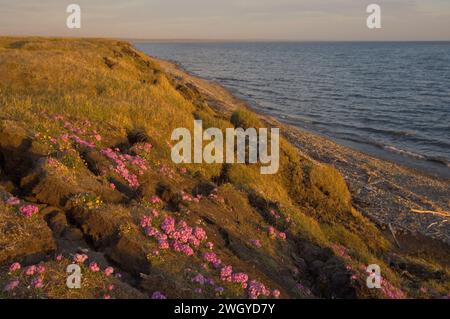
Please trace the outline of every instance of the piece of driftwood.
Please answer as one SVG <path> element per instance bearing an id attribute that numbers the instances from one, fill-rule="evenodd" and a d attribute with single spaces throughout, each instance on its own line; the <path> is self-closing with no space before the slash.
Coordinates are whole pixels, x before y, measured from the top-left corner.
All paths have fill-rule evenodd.
<path id="1" fill-rule="evenodd" d="M 450 213 L 448 212 L 441 212 L 426 210 L 421 210 L 411 209 L 411 213 L 412 212 L 420 214 L 432 214 L 445 217 L 450 217 Z"/>
<path id="2" fill-rule="evenodd" d="M 399 248 L 401 248 L 400 244 L 397 239 L 395 233 L 395 231 L 391 223 L 389 223 L 388 226 L 391 233 L 393 237 L 395 242 Z"/>

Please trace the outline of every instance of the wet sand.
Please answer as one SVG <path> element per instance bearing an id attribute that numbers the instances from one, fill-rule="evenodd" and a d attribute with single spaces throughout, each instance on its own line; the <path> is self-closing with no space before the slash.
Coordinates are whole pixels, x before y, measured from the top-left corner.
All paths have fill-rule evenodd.
<path id="1" fill-rule="evenodd" d="M 332 165 L 342 173 L 346 180 L 353 197 L 353 205 L 383 229 L 389 229 L 389 223 L 395 232 L 406 234 L 421 234 L 450 244 L 450 179 L 437 178 L 407 167 L 360 152 L 334 142 L 328 139 L 293 126 L 283 124 L 270 116 L 260 115 L 270 126 L 279 127 L 282 134 L 291 142 L 298 147 L 303 156 L 308 157 L 314 160 Z M 181 81 L 195 86 L 206 98 L 208 103 L 218 111 L 226 116 L 231 114 L 237 107 L 249 107 L 247 103 L 235 97 L 228 91 L 219 85 L 188 74 L 172 63 L 152 58 L 167 72 Z"/>

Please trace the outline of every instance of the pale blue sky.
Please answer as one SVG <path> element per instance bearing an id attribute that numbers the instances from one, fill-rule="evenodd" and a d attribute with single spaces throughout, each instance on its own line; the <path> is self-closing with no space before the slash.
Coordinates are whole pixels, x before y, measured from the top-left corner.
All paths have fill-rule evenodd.
<path id="1" fill-rule="evenodd" d="M 122 0 L 39 0 L 0 0 L 0 35 L 86 36 L 161 39 L 260 39 L 283 40 L 450 40 L 450 0 Z M 367 16 L 365 9 L 369 3 L 378 3 L 382 9 L 382 30 L 368 30 L 365 23 Z M 67 30 L 65 23 L 67 17 L 66 6 L 72 3 L 78 3 L 82 9 L 82 28 L 78 30 Z"/>

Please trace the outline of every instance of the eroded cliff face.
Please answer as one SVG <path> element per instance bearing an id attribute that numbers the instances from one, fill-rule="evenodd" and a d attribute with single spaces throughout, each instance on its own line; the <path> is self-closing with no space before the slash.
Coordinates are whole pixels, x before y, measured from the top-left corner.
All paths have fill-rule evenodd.
<path id="1" fill-rule="evenodd" d="M 201 119 L 205 127 L 266 126 L 264 119 L 246 109 L 237 109 L 231 115 L 211 107 L 208 100 L 196 87 L 162 71 L 159 65 L 124 42 L 100 40 L 66 40 L 1 38 L 0 43 L 0 157 L 0 284 L 8 288 L 0 293 L 1 297 L 96 298 L 101 297 L 124 298 L 165 297 L 172 298 L 359 298 L 371 297 L 388 298 L 442 296 L 448 288 L 448 267 L 439 260 L 426 257 L 423 262 L 415 256 L 404 253 L 393 254 L 394 249 L 381 232 L 352 206 L 351 195 L 342 176 L 333 168 L 305 157 L 283 138 L 280 149 L 280 171 L 274 175 L 260 175 L 258 165 L 242 164 L 176 165 L 170 160 L 171 132 L 178 127 L 192 128 L 193 119 Z M 382 289 L 370 291 L 366 286 L 366 267 L 370 264 L 380 264 L 384 277 Z M 82 267 L 83 289 L 75 290 L 66 287 L 66 266 L 74 261 Z M 417 271 L 401 276 L 413 266 Z"/>

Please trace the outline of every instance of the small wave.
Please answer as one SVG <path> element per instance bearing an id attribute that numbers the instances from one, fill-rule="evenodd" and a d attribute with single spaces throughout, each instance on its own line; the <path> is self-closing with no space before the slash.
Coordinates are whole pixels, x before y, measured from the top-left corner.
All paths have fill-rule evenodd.
<path id="1" fill-rule="evenodd" d="M 420 154 L 405 150 L 397 148 L 393 146 L 384 146 L 383 148 L 388 151 L 402 155 L 403 155 L 423 160 L 427 160 L 426 156 Z"/>

